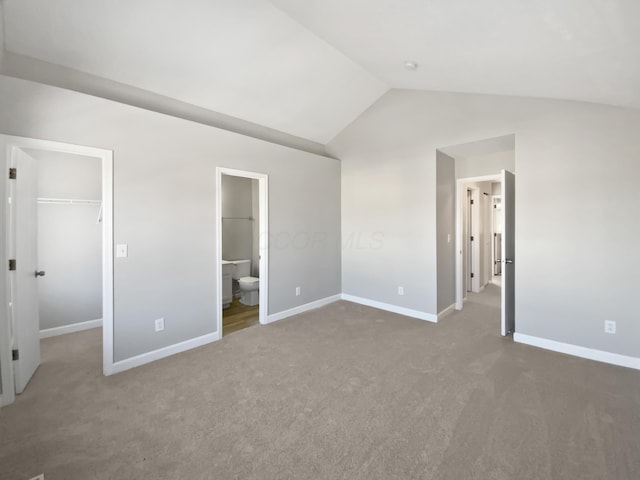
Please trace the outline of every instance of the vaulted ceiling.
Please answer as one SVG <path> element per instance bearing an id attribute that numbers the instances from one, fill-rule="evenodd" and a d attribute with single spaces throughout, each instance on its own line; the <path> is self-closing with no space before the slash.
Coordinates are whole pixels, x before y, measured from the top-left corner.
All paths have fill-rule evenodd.
<path id="1" fill-rule="evenodd" d="M 634 0 L 280 0 L 25 0 L 4 0 L 5 47 L 8 52 L 58 65 L 128 85 L 321 144 L 327 143 L 390 88 L 401 88 L 569 99 L 640 108 L 640 1 Z M 415 71 L 403 68 L 406 60 L 419 64 Z"/>
<path id="2" fill-rule="evenodd" d="M 388 89 L 387 85 L 265 0 L 6 0 L 5 5 L 6 50 L 117 81 L 321 143 L 326 143 Z"/>
<path id="3" fill-rule="evenodd" d="M 566 99 L 640 108 L 640 0 L 285 0 L 272 0 L 277 6 L 393 88 L 401 88 Z M 420 65 L 416 71 L 408 72 L 400 67 L 406 59 Z"/>

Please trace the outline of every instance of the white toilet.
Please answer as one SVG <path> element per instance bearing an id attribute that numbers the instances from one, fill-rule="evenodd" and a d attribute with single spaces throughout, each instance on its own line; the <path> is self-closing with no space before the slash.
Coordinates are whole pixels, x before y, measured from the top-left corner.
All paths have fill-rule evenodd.
<path id="1" fill-rule="evenodd" d="M 237 260 L 233 262 L 236 266 L 233 276 L 234 279 L 238 281 L 240 292 L 240 302 L 245 305 L 250 306 L 255 306 L 259 304 L 259 278 L 250 276 L 251 272 L 251 260 Z"/>

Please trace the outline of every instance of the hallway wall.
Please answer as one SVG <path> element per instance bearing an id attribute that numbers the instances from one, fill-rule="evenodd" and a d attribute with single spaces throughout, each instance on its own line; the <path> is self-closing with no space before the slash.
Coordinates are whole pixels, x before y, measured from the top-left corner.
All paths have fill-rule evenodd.
<path id="1" fill-rule="evenodd" d="M 436 152 L 441 147 L 515 134 L 516 230 L 515 276 L 516 280 L 516 331 L 528 336 L 640 359 L 640 325 L 636 314 L 634 273 L 640 269 L 640 254 L 625 255 L 624 261 L 612 261 L 610 252 L 627 252 L 640 236 L 640 227 L 634 198 L 640 176 L 640 111 L 587 103 L 514 97 L 401 90 L 391 90 L 328 145 L 328 150 L 342 160 L 342 238 L 355 232 L 376 233 L 385 240 L 379 248 L 347 249 L 343 250 L 343 292 L 435 316 L 438 310 L 438 246 Z M 610 336 L 604 333 L 604 319 L 617 320 L 618 333 Z M 403 296 L 396 294 L 399 284 L 408 285 Z M 554 195 L 540 195 L 540 184 Z M 598 192 L 591 197 L 584 192 Z"/>

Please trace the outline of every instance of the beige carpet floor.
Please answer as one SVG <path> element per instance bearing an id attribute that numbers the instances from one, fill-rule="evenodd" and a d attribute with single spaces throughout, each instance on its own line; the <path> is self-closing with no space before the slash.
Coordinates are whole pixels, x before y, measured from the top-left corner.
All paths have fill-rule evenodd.
<path id="1" fill-rule="evenodd" d="M 342 301 L 271 325 L 248 328 L 223 338 L 219 342 L 108 378 L 101 375 L 100 329 L 43 340 L 42 364 L 23 395 L 0 412 L 0 479 L 25 480 L 44 472 L 46 480 L 104 479 L 501 479 L 615 479 L 636 480 L 640 478 L 640 372 L 553 353 L 518 344 L 499 336 L 499 313 L 495 286 L 484 294 L 470 297 L 463 311 L 449 316 L 437 325 Z"/>

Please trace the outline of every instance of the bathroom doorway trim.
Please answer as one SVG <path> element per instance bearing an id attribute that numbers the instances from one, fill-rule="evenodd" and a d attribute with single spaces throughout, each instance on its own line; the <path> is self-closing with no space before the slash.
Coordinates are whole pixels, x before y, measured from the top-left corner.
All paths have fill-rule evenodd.
<path id="1" fill-rule="evenodd" d="M 222 323 L 223 319 L 222 312 L 222 188 L 222 176 L 227 175 L 258 180 L 259 200 L 259 270 L 260 274 L 259 295 L 259 324 L 266 324 L 268 312 L 268 252 L 269 248 L 268 219 L 268 175 L 266 174 L 220 167 L 216 167 L 216 216 L 215 220 L 216 230 L 216 255 L 215 259 L 216 271 L 216 311 L 217 333 L 222 339 Z"/>

